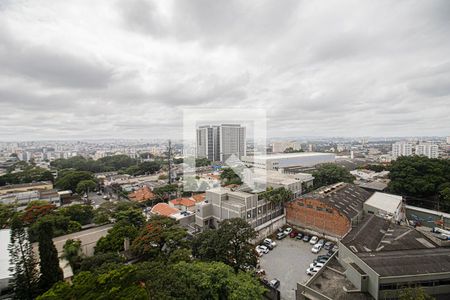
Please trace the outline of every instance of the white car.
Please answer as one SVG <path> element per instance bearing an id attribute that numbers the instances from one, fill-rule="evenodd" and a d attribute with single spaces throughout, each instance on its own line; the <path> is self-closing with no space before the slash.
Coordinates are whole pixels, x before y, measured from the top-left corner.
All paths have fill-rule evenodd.
<path id="1" fill-rule="evenodd" d="M 323 239 L 321 239 L 316 243 L 319 244 L 323 247 L 325 243 L 325 240 Z"/>
<path id="2" fill-rule="evenodd" d="M 273 248 L 277 245 L 276 242 L 268 238 L 267 238 L 263 240 L 263 244 L 265 245 L 269 245 Z"/>
<path id="3" fill-rule="evenodd" d="M 306 270 L 306 274 L 309 275 L 313 275 L 318 272 L 321 268 L 322 267 L 312 267 L 314 268 L 309 268 Z"/>
<path id="4" fill-rule="evenodd" d="M 322 249 L 322 245 L 320 244 L 316 244 L 312 247 L 311 252 L 317 254 Z"/>
<path id="5" fill-rule="evenodd" d="M 289 235 L 292 231 L 292 228 L 289 227 L 285 229 L 284 232 L 285 235 Z"/>
<path id="6" fill-rule="evenodd" d="M 316 262 L 317 263 L 312 263 L 310 264 L 310 268 L 318 267 L 320 268 L 324 266 L 324 263 Z"/>
<path id="7" fill-rule="evenodd" d="M 262 253 L 265 254 L 269 253 L 269 249 L 265 246 L 261 245 L 258 245 L 255 249 L 258 253 Z"/>
<path id="8" fill-rule="evenodd" d="M 317 236 L 313 236 L 310 241 L 310 244 L 313 245 L 317 243 L 318 241 L 318 237 Z"/>

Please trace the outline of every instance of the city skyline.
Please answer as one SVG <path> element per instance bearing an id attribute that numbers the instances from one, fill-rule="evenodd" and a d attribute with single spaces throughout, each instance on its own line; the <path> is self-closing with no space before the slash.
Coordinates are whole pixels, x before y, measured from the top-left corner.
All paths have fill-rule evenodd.
<path id="1" fill-rule="evenodd" d="M 329 3 L 287 2 L 281 6 L 276 2 L 180 2 L 165 1 L 96 2 L 72 1 L 59 2 L 5 1 L 0 4 L 0 63 L 0 108 L 2 115 L 0 122 L 0 140 L 85 139 L 112 138 L 180 138 L 182 134 L 181 114 L 184 108 L 213 108 L 218 107 L 263 108 L 268 110 L 268 137 L 315 136 L 412 136 L 448 135 L 450 130 L 449 114 L 450 43 L 448 36 L 450 5 L 445 1 L 410 1 L 400 2 L 380 1 L 376 3 L 342 1 Z"/>

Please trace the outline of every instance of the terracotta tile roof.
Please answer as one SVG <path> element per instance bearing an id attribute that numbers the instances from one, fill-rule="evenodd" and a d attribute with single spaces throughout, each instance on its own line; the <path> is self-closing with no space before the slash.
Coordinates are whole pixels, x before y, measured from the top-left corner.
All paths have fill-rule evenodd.
<path id="1" fill-rule="evenodd" d="M 196 201 L 192 199 L 186 198 L 178 198 L 170 201 L 173 205 L 182 205 L 187 207 L 194 206 L 195 206 Z"/>
<path id="2" fill-rule="evenodd" d="M 204 193 L 200 194 L 194 195 L 192 197 L 195 201 L 195 202 L 199 203 L 197 202 L 201 202 L 205 200 L 206 194 Z"/>
<path id="3" fill-rule="evenodd" d="M 151 213 L 154 214 L 165 216 L 169 217 L 170 216 L 179 212 L 179 210 L 175 208 L 171 207 L 166 203 L 158 203 L 151 209 Z"/>
<path id="4" fill-rule="evenodd" d="M 150 200 L 154 198 L 155 198 L 155 194 L 152 192 L 148 186 L 145 186 L 129 194 L 128 196 L 131 201 L 143 202 L 144 201 Z"/>

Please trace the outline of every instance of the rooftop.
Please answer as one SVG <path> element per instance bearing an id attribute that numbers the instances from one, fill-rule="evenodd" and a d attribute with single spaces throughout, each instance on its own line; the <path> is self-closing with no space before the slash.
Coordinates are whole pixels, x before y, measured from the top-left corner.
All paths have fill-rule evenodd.
<path id="1" fill-rule="evenodd" d="M 375 192 L 366 202 L 366 204 L 376 208 L 379 209 L 383 210 L 389 213 L 395 213 L 402 202 L 402 196 L 395 195 L 384 193 L 379 192 Z"/>
<path id="2" fill-rule="evenodd" d="M 21 184 L 17 184 L 2 186 L 1 185 L 0 190 L 6 190 L 20 188 L 32 187 L 44 185 L 52 185 L 52 182 L 50 181 L 42 181 L 38 182 L 28 183 Z"/>
<path id="3" fill-rule="evenodd" d="M 179 213 L 179 210 L 170 206 L 166 203 L 158 203 L 151 209 L 151 213 L 154 214 L 165 216 L 167 216 L 168 217 L 177 213 Z"/>
<path id="4" fill-rule="evenodd" d="M 195 206 L 196 202 L 195 200 L 188 198 L 178 198 L 170 201 L 173 205 L 180 205 L 189 207 L 194 206 Z"/>
<path id="5" fill-rule="evenodd" d="M 129 194 L 128 196 L 130 200 L 135 201 L 141 202 L 153 199 L 155 196 L 148 186 L 144 185 L 143 187 Z"/>
<path id="6" fill-rule="evenodd" d="M 339 183 L 323 187 L 307 194 L 303 195 L 297 199 L 318 199 L 327 204 L 335 208 L 342 213 L 346 215 L 350 219 L 359 214 L 363 209 L 363 205 L 366 200 L 373 194 L 359 187 L 352 184 L 346 183 Z"/>
<path id="7" fill-rule="evenodd" d="M 450 248 L 440 247 L 416 229 L 390 222 L 382 218 L 372 215 L 368 216 L 344 238 L 341 242 L 381 276 L 392 276 L 411 275 L 427 273 L 450 272 Z"/>

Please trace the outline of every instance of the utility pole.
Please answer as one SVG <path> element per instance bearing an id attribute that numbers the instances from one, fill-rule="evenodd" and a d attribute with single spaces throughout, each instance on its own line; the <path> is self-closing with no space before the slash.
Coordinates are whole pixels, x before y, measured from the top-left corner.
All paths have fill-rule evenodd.
<path id="1" fill-rule="evenodd" d="M 172 153 L 171 144 L 171 140 L 169 140 L 168 143 L 168 183 L 171 184 L 172 184 L 172 157 L 171 159 Z"/>

